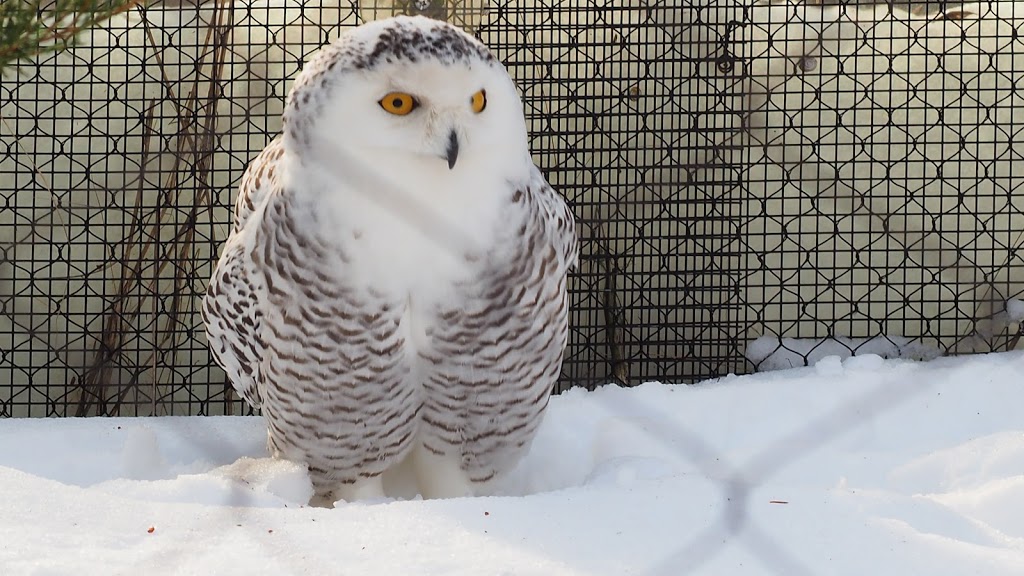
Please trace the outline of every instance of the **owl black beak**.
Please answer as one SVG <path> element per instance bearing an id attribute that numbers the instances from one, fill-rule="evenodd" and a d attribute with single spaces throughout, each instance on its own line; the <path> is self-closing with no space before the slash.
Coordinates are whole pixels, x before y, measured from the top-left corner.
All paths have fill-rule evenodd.
<path id="1" fill-rule="evenodd" d="M 448 142 L 446 150 L 446 158 L 448 163 L 449 169 L 453 169 L 457 159 L 459 151 L 459 142 L 455 131 L 453 129 L 449 134 Z"/>

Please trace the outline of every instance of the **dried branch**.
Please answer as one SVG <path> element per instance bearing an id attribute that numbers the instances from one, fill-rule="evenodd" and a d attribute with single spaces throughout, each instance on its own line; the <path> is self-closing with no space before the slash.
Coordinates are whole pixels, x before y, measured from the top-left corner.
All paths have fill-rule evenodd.
<path id="1" fill-rule="evenodd" d="M 154 55 L 154 65 L 169 100 L 177 114 L 169 165 L 153 156 L 161 154 L 151 146 L 168 126 L 154 120 L 155 102 L 147 106 L 140 174 L 133 213 L 131 233 L 124 238 L 117 259 L 121 267 L 120 281 L 105 312 L 94 361 L 80 383 L 84 393 L 76 414 L 139 415 L 145 406 L 152 415 L 170 412 L 171 393 L 164 389 L 162 372 L 168 368 L 165 355 L 180 348 L 189 334 L 180 327 L 188 325 L 190 284 L 195 272 L 189 268 L 202 208 L 213 204 L 213 160 L 218 138 L 217 111 L 233 27 L 233 4 L 218 1 L 198 47 L 199 58 L 192 79 L 183 83 L 171 79 L 182 76 L 180 72 L 171 72 L 158 51 Z M 159 187 L 159 198 L 154 208 L 145 210 L 142 205 L 148 168 L 153 166 L 166 175 Z M 141 338 L 148 331 L 149 341 L 144 352 L 131 346 L 134 338 Z M 148 21 L 143 21 L 149 46 L 158 46 Z M 115 378 L 114 368 L 130 369 L 129 378 Z M 187 216 L 181 221 L 178 210 L 187 208 Z M 192 173 L 194 182 L 184 180 Z"/>

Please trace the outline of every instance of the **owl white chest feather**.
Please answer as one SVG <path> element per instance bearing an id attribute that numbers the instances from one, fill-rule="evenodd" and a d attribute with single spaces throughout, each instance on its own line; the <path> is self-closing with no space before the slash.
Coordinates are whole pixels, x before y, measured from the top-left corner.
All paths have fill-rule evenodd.
<path id="1" fill-rule="evenodd" d="M 507 179 L 484 175 L 476 171 L 459 174 L 442 174 L 443 178 L 404 179 L 399 177 L 364 174 L 348 174 L 352 179 L 341 180 L 329 171 L 312 176 L 329 191 L 320 196 L 324 212 L 322 222 L 329 223 L 323 230 L 347 255 L 343 273 L 347 281 L 426 307 L 453 299 L 453 286 L 471 280 L 479 266 L 478 259 L 493 248 L 503 230 L 517 217 L 507 212 L 510 184 Z"/>

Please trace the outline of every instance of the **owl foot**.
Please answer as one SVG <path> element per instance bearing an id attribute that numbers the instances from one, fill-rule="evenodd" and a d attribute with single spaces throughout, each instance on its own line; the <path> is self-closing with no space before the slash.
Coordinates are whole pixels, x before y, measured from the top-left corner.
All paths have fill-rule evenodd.
<path id="1" fill-rule="evenodd" d="M 419 490 L 423 499 L 468 497 L 474 495 L 474 485 L 470 480 L 467 473 L 462 469 L 460 459 L 453 455 L 437 455 L 420 444 L 413 450 L 412 461 Z"/>
<path id="2" fill-rule="evenodd" d="M 385 496 L 383 485 L 382 477 L 379 475 L 374 477 L 360 480 L 352 484 L 346 484 L 340 485 L 333 490 L 336 500 L 343 500 L 346 502 L 353 502 L 362 500 L 383 499 Z"/>
<path id="3" fill-rule="evenodd" d="M 310 502 L 310 506 L 332 508 L 338 502 L 343 501 L 347 503 L 366 500 L 385 499 L 385 494 L 381 475 L 371 478 L 361 480 L 351 484 L 339 484 L 329 490 L 317 490 Z"/>

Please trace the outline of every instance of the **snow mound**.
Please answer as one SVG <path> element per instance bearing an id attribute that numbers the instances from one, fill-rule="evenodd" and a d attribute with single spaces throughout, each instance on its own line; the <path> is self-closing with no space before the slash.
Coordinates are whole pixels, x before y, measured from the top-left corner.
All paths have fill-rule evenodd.
<path id="1" fill-rule="evenodd" d="M 169 479 L 142 481 L 131 479 L 116 479 L 96 484 L 96 489 L 115 495 L 144 501 L 190 503 L 218 506 L 274 507 L 305 506 L 314 493 L 305 465 L 268 458 L 252 458 L 244 457 L 233 463 L 219 467 L 202 474 L 185 474 Z"/>
<path id="2" fill-rule="evenodd" d="M 443 500 L 399 499 L 339 505 L 335 510 L 304 506 L 312 492 L 304 467 L 267 458 L 264 422 L 252 417 L 26 420 L 0 420 L 0 476 L 5 511 L 0 516 L 0 566 L 3 574 L 164 574 L 426 574 L 607 575 L 639 574 L 694 575 L 830 574 L 845 576 L 912 574 L 1014 576 L 1024 573 L 1024 489 L 1023 352 L 924 361 L 886 360 L 877 355 L 823 357 L 813 367 L 728 377 L 687 387 L 650 383 L 627 389 L 609 385 L 592 392 L 573 390 L 555 397 L 525 461 L 488 497 Z"/>
<path id="3" fill-rule="evenodd" d="M 744 352 L 745 357 L 755 365 L 758 371 L 771 371 L 813 365 L 828 357 L 835 357 L 841 360 L 854 356 L 873 355 L 889 359 L 898 358 L 916 360 L 930 360 L 943 355 L 940 349 L 900 336 L 877 336 L 869 338 L 857 338 L 841 337 L 818 339 L 781 338 L 770 335 L 764 335 L 749 343 Z"/>

